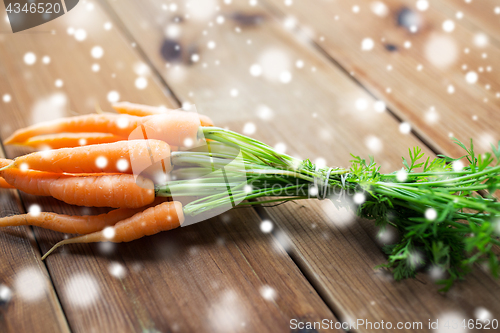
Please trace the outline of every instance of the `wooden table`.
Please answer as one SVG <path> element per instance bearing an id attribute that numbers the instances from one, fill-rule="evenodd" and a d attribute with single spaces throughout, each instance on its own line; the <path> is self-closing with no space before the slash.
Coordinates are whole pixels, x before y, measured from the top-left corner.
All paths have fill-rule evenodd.
<path id="1" fill-rule="evenodd" d="M 108 111 L 112 99 L 177 108 L 194 103 L 200 113 L 209 115 L 219 126 L 251 133 L 254 137 L 295 155 L 330 165 L 348 166 L 350 154 L 373 155 L 386 172 L 399 169 L 409 147 L 419 145 L 430 156 L 441 153 L 459 157 L 461 153 L 448 137 L 453 136 L 465 141 L 472 137 L 483 152 L 500 139 L 500 0 L 438 0 L 428 1 L 402 0 L 342 0 L 176 1 L 154 0 L 132 1 L 82 1 L 66 15 L 44 25 L 13 35 L 6 20 L 0 21 L 0 132 L 3 139 L 19 128 L 49 119 L 93 112 L 96 104 Z M 363 319 L 370 322 L 403 323 L 407 328 L 377 331 L 427 331 L 428 322 L 487 317 L 500 319 L 500 284 L 481 266 L 443 295 L 425 271 L 415 279 L 395 282 L 386 271 L 373 268 L 387 260 L 381 250 L 384 239 L 371 222 L 346 218 L 345 212 L 335 210 L 331 202 L 310 200 L 269 208 L 237 209 L 202 223 L 121 245 L 83 245 L 64 247 L 43 262 L 39 259 L 62 235 L 37 228 L 19 227 L 0 230 L 0 281 L 4 294 L 11 292 L 11 300 L 0 304 L 0 332 L 315 332 L 329 329 L 303 330 L 291 326 L 291 321 L 331 321 L 331 325 Z M 70 214 L 96 214 L 103 210 L 79 208 L 9 190 L 1 190 L 0 205 L 2 215 L 24 212 L 38 204 L 42 210 Z M 11 158 L 27 151 L 7 145 L 2 153 Z M 262 233 L 258 225 L 265 219 L 274 223 L 273 233 Z M 336 331 L 371 332 L 370 327 L 345 328 Z M 24 61 L 30 51 L 37 57 L 34 63 Z"/>

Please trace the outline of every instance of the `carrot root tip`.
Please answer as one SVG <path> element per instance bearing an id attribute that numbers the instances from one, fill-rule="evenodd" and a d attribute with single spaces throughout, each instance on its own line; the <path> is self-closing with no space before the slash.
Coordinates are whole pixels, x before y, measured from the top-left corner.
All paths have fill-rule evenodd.
<path id="1" fill-rule="evenodd" d="M 103 114 L 105 113 L 101 108 L 98 102 L 96 102 L 95 105 L 95 110 L 97 114 Z"/>

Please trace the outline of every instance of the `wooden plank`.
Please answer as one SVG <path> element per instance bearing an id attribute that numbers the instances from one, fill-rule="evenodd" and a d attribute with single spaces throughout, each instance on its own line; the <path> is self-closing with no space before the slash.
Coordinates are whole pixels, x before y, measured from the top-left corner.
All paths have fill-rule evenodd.
<path id="1" fill-rule="evenodd" d="M 365 155 L 373 153 L 387 171 L 399 168 L 401 155 L 406 153 L 407 148 L 419 143 L 413 136 L 402 134 L 398 129 L 400 124 L 387 113 L 378 113 L 373 110 L 374 99 L 306 43 L 299 42 L 259 6 L 249 7 L 240 2 L 224 5 L 202 22 L 183 21 L 180 25 L 180 37 L 169 42 L 179 45 L 181 50 L 198 50 L 199 61 L 195 63 L 175 63 L 170 59 L 164 59 L 158 51 L 165 42 L 163 31 L 176 16 L 181 17 L 191 12 L 178 10 L 174 13 L 163 11 L 161 1 L 146 1 L 139 4 L 108 1 L 123 22 L 136 21 L 140 24 L 127 26 L 142 48 L 181 99 L 191 101 L 221 124 L 238 131 L 255 126 L 256 131 L 252 136 L 273 145 L 283 143 L 291 154 L 313 158 L 323 157 L 330 165 L 348 165 L 350 152 Z M 379 246 L 369 234 L 371 229 L 354 221 L 344 229 L 336 225 L 337 220 L 325 216 L 332 207 L 326 202 L 311 201 L 260 210 L 264 214 L 268 214 L 279 227 L 278 234 L 303 271 L 342 320 L 362 318 L 372 321 L 413 321 L 427 322 L 429 318 L 443 317 L 450 313 L 467 318 L 480 306 L 485 306 L 496 315 L 499 311 L 499 303 L 487 290 L 498 290 L 498 286 L 482 272 L 476 272 L 465 284 L 456 286 L 446 297 L 439 295 L 427 277 L 396 283 L 372 268 L 385 260 Z M 284 85 L 273 71 L 273 65 L 283 71 L 290 71 L 293 80 Z M 249 72 L 252 65 L 260 62 L 266 73 L 254 78 Z M 225 18 L 224 24 L 216 24 L 218 14 Z M 208 47 L 210 40 L 217 46 L 212 49 Z M 305 66 L 294 67 L 299 59 Z M 272 69 L 265 68 L 270 61 Z M 371 331 L 360 327 L 359 331 Z"/>
<path id="2" fill-rule="evenodd" d="M 485 309 L 495 318 L 500 312 L 500 303 L 495 295 L 500 291 L 497 281 L 489 278 L 488 273 L 478 269 L 462 283 L 458 283 L 444 296 L 436 291 L 440 288 L 435 285 L 431 275 L 425 272 L 418 275 L 416 279 L 395 282 L 389 272 L 374 269 L 375 266 L 386 262 L 386 258 L 380 249 L 382 242 L 377 238 L 378 228 L 374 227 L 372 221 L 345 220 L 345 215 L 333 208 L 331 202 L 314 202 L 300 203 L 299 209 L 290 203 L 278 209 L 265 209 L 263 216 L 268 216 L 289 236 L 283 241 L 295 248 L 295 260 L 301 268 L 306 269 L 314 276 L 310 279 L 314 285 L 318 287 L 323 297 L 339 316 L 342 321 L 352 322 L 359 318 L 374 322 L 382 319 L 396 326 L 396 322 L 411 323 L 423 323 L 423 330 L 413 327 L 407 330 L 415 332 L 429 331 L 425 323 L 439 319 L 442 323 L 446 318 L 463 319 L 476 319 L 480 310 Z M 360 331 L 371 331 L 366 327 L 362 327 Z"/>
<path id="3" fill-rule="evenodd" d="M 405 121 L 410 123 L 417 133 L 434 147 L 436 151 L 461 156 L 461 149 L 453 144 L 448 136 L 455 136 L 464 141 L 474 138 L 480 151 L 490 150 L 489 143 L 500 140 L 496 128 L 500 120 L 496 111 L 500 103 L 500 81 L 494 70 L 500 66 L 500 50 L 494 42 L 481 48 L 474 40 L 478 30 L 469 30 L 471 25 L 461 24 L 469 19 L 466 11 L 462 20 L 455 19 L 456 11 L 447 9 L 446 13 L 439 11 L 441 1 L 432 1 L 428 9 L 422 12 L 417 10 L 414 1 L 384 1 L 378 16 L 373 12 L 371 0 L 358 1 L 356 5 L 350 2 L 340 1 L 326 3 L 321 1 L 295 1 L 292 6 L 285 6 L 281 0 L 266 1 L 283 18 L 292 16 L 312 33 L 310 37 L 342 66 L 374 94 L 385 101 L 392 111 Z M 448 20 L 454 21 L 454 29 L 450 32 L 443 31 L 443 23 Z M 373 49 L 363 51 L 362 42 L 368 38 L 373 42 Z M 466 77 L 471 71 L 478 75 L 477 83 L 468 83 Z M 411 24 L 418 28 L 415 33 L 410 32 Z M 366 41 L 365 48 L 372 48 L 371 41 Z M 474 74 L 470 74 L 469 79 L 473 82 Z"/>
<path id="4" fill-rule="evenodd" d="M 225 222 L 215 219 L 186 228 L 154 236 L 111 249 L 112 254 L 103 255 L 103 247 L 93 246 L 89 249 L 80 247 L 65 250 L 64 254 L 48 259 L 54 267 L 54 280 L 56 285 L 67 285 L 67 271 L 77 270 L 82 279 L 99 281 L 100 297 L 92 307 L 77 311 L 67 310 L 69 321 L 76 324 L 74 329 L 84 331 L 90 327 L 116 329 L 120 331 L 203 331 L 210 332 L 233 331 L 241 328 L 250 332 L 288 331 L 290 319 L 319 321 L 324 318 L 335 321 L 334 317 L 303 277 L 276 240 L 260 232 L 258 218 L 255 213 L 231 212 L 224 216 Z M 69 307 L 79 300 L 72 295 L 62 294 L 62 303 Z M 113 276 L 123 271 L 126 276 L 120 279 Z"/>
<path id="5" fill-rule="evenodd" d="M 300 321 L 328 319 L 335 322 L 335 317 L 300 272 L 290 258 L 272 235 L 264 234 L 259 230 L 260 221 L 254 210 L 229 212 L 223 219 L 219 218 L 200 224 L 126 244 L 65 247 L 48 258 L 46 262 L 72 330 L 76 332 L 108 331 L 117 332 L 195 331 L 218 332 L 248 331 L 259 332 L 289 331 L 289 322 L 293 317 Z M 77 7 L 62 18 L 37 29 L 55 30 L 55 34 L 38 34 L 4 35 L 0 52 L 0 71 L 4 79 L 1 92 L 11 94 L 11 100 L 2 113 L 3 139 L 16 129 L 49 118 L 92 112 L 97 101 L 105 111 L 110 107 L 107 101 L 109 91 L 117 91 L 123 100 L 149 104 L 176 107 L 175 100 L 164 94 L 165 90 L 151 70 L 146 89 L 136 89 L 137 64 L 144 61 L 97 3 L 88 8 L 88 3 Z M 65 205 L 55 200 L 21 195 L 27 207 L 35 202 L 44 210 L 67 214 L 96 214 L 105 210 L 82 208 Z M 61 238 L 61 234 L 35 228 L 35 235 L 44 253 Z M 69 26 L 87 31 L 86 39 L 80 42 L 66 32 Z M 30 67 L 22 62 L 25 52 L 34 52 L 38 61 Z M 89 54 L 96 44 L 104 49 L 104 57 L 94 60 Z M 20 148 L 8 147 L 8 156 L 13 157 L 24 151 Z M 52 58 L 49 65 L 42 64 L 41 60 L 46 54 Z M 55 80 L 61 78 L 64 82 L 63 88 L 54 87 Z M 100 71 L 96 73 L 91 70 L 93 63 L 100 63 Z M 109 20 L 113 26 L 109 31 L 102 28 Z M 48 103 L 38 109 L 40 101 Z"/>
<path id="6" fill-rule="evenodd" d="M 5 332 L 34 331 L 61 332 L 69 332 L 69 328 L 51 280 L 46 268 L 40 259 L 40 253 L 31 228 L 27 227 L 11 227 L 0 230 L 0 273 L 0 331 Z M 23 208 L 16 190 L 0 189 L 0 216 L 23 213 Z M 4 151 L 0 148 L 0 158 L 4 158 Z M 0 91 L 3 90 L 2 82 L 0 82 Z"/>

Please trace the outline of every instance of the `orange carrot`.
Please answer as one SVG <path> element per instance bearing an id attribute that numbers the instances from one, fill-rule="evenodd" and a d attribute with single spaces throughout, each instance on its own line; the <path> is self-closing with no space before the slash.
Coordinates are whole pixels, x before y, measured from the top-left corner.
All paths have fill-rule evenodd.
<path id="1" fill-rule="evenodd" d="M 113 109 L 117 112 L 121 114 L 125 114 L 143 117 L 146 116 L 158 114 L 165 113 L 172 111 L 172 109 L 165 108 L 139 104 L 127 102 L 120 102 L 112 104 Z"/>
<path id="2" fill-rule="evenodd" d="M 11 189 L 15 188 L 15 187 L 11 185 L 2 177 L 0 177 L 0 188 Z M 12 160 L 4 159 L 0 158 L 0 169 L 9 165 L 13 162 Z"/>
<path id="3" fill-rule="evenodd" d="M 68 175 L 31 170 L 24 171 L 19 169 L 12 168 L 0 171 L 0 175 L 11 185 L 20 190 L 29 194 L 43 196 L 50 196 L 67 203 L 81 206 L 98 207 L 127 208 L 137 208 L 153 203 L 155 196 L 154 185 L 151 180 L 141 177 L 137 177 L 137 184 L 134 176 L 129 174 L 117 175 L 85 176 L 79 177 Z"/>
<path id="4" fill-rule="evenodd" d="M 125 137 L 121 137 L 110 134 L 102 133 L 59 133 L 55 134 L 41 135 L 33 137 L 22 143 L 22 145 L 38 149 L 53 149 L 77 147 L 82 146 L 96 144 L 110 143 L 128 139 Z"/>
<path id="5" fill-rule="evenodd" d="M 4 141 L 7 144 L 21 144 L 34 136 L 57 133 L 66 132 L 74 133 L 81 132 L 89 132 L 108 133 L 123 137 L 128 137 L 132 129 L 140 125 L 141 118 L 137 117 L 123 115 L 103 114 L 90 114 L 86 115 L 58 119 L 51 121 L 39 123 L 17 131 Z"/>
<path id="6" fill-rule="evenodd" d="M 27 169 L 59 173 L 126 173 L 131 174 L 135 171 L 138 174 L 147 167 L 153 163 L 162 161 L 162 164 L 166 173 L 170 172 L 171 168 L 169 145 L 163 141 L 157 140 L 132 140 L 130 141 L 121 141 L 113 143 L 93 145 L 71 148 L 64 148 L 32 153 L 16 158 L 10 167 L 19 168 L 23 166 Z"/>
<path id="7" fill-rule="evenodd" d="M 17 215 L 0 218 L 0 227 L 30 225 L 65 233 L 87 234 L 99 231 L 108 226 L 111 226 L 122 220 L 126 219 L 152 206 L 150 205 L 134 209 L 126 208 L 116 209 L 107 213 L 93 216 L 71 216 L 58 214 L 54 213 L 44 212 L 37 214 L 28 213 L 28 214 Z M 153 204 L 154 205 L 164 202 L 166 198 L 157 198 Z"/>
<path id="8" fill-rule="evenodd" d="M 127 102 L 119 102 L 112 105 L 113 109 L 119 113 L 143 117 L 147 116 L 167 113 L 175 110 L 159 107 L 155 107 L 146 105 L 138 104 Z M 200 121 L 202 126 L 214 126 L 213 122 L 208 116 L 204 115 L 199 115 Z"/>
<path id="9" fill-rule="evenodd" d="M 121 208 L 109 212 L 109 213 L 92 216 L 76 216 L 62 215 L 54 213 L 44 212 L 35 215 L 31 213 L 0 218 L 0 227 L 30 225 L 40 227 L 51 230 L 66 233 L 87 234 L 101 230 L 108 226 L 111 226 L 122 220 L 127 218 L 143 210 L 142 208 L 131 209 L 127 208 Z"/>
<path id="10" fill-rule="evenodd" d="M 0 168 L 2 168 L 11 164 L 13 161 L 9 159 L 6 159 L 0 158 Z"/>
<path id="11" fill-rule="evenodd" d="M 171 202 L 165 202 L 156 206 L 147 209 L 115 224 L 111 229 L 107 228 L 101 231 L 61 241 L 52 247 L 42 258 L 43 260 L 58 247 L 66 244 L 87 243 L 109 241 L 117 243 L 124 242 L 129 242 L 140 238 L 144 236 L 151 235 L 164 231 L 170 230 L 179 227 L 184 221 L 184 216 L 181 203 L 175 201 Z"/>
<path id="12" fill-rule="evenodd" d="M 51 149 L 70 148 L 90 145 L 110 143 L 127 140 L 126 138 L 104 133 L 60 133 L 56 134 L 40 135 L 29 139 L 20 145 L 42 150 Z M 170 146 L 170 151 L 179 151 L 178 147 L 174 146 Z"/>
<path id="13" fill-rule="evenodd" d="M 54 133 L 55 132 L 90 132 L 109 133 L 114 135 L 131 139 L 156 139 L 164 141 L 174 146 L 190 146 L 198 141 L 198 130 L 201 123 L 198 115 L 192 112 L 176 111 L 172 111 L 164 114 L 144 117 L 139 117 L 127 115 L 101 114 L 92 114 L 67 118 L 42 123 L 30 126 L 26 128 L 18 130 L 5 140 L 4 144 L 21 144 L 26 141 L 35 136 Z"/>

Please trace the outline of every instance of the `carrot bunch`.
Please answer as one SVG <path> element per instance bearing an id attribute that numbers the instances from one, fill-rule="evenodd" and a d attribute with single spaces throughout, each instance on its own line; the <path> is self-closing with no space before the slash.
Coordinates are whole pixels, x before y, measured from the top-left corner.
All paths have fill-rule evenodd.
<path id="1" fill-rule="evenodd" d="M 239 205 L 255 205 L 310 198 L 329 199 L 336 205 L 350 204 L 360 217 L 375 220 L 379 227 L 391 226 L 397 229 L 400 237 L 388 248 L 388 261 L 385 266 L 392 269 L 396 280 L 415 276 L 424 265 L 440 270 L 446 278 L 442 282 L 447 290 L 454 281 L 465 276 L 474 263 L 487 263 L 494 276 L 500 276 L 500 260 L 498 256 L 500 219 L 500 204 L 494 195 L 500 187 L 500 143 L 492 146 L 492 151 L 482 154 L 475 153 L 472 141 L 469 148 L 455 138 L 456 143 L 465 150 L 469 165 L 458 168 L 453 164 L 460 159 L 442 156 L 424 161 L 420 147 L 410 149 L 409 159 L 403 158 L 404 169 L 384 175 L 372 159 L 367 160 L 354 155 L 349 168 L 315 166 L 310 160 L 300 160 L 278 151 L 262 142 L 228 130 L 214 127 L 208 118 L 198 119 L 194 113 L 166 110 L 128 103 L 121 103 L 114 106 L 118 114 L 105 113 L 63 119 L 35 125 L 15 132 L 5 143 L 26 145 L 51 144 L 60 149 L 36 152 L 10 160 L 0 160 L 0 186 L 13 187 L 31 194 L 50 196 L 74 205 L 112 207 L 116 209 L 106 214 L 95 216 L 70 216 L 47 213 L 18 215 L 0 219 L 0 226 L 33 225 L 63 232 L 75 232 L 83 235 L 56 244 L 43 258 L 60 245 L 105 241 L 124 242 L 178 227 L 187 220 L 186 224 L 204 220 Z M 155 181 L 158 174 L 168 181 Z M 172 151 L 172 146 L 181 146 L 180 151 Z M 249 200 L 263 197 L 268 197 L 264 200 Z M 172 201 L 174 196 L 183 202 Z M 197 145 L 203 139 L 206 145 Z"/>
<path id="2" fill-rule="evenodd" d="M 120 114 L 104 113 L 65 118 L 34 125 L 17 131 L 5 140 L 5 144 L 13 144 L 39 148 L 55 148 L 32 153 L 10 160 L 0 158 L 0 188 L 13 188 L 33 195 L 50 196 L 66 203 L 80 206 L 117 208 L 109 213 L 95 216 L 71 216 L 51 213 L 25 214 L 0 218 L 0 227 L 10 226 L 29 225 L 66 233 L 74 233 L 87 235 L 62 242 L 49 251 L 44 258 L 60 244 L 105 241 L 119 242 L 128 241 L 177 227 L 185 220 L 180 202 L 165 201 L 165 198 L 156 198 L 153 177 L 157 174 L 168 175 L 172 169 L 171 156 L 171 146 L 182 146 L 198 141 L 199 126 L 213 126 L 212 121 L 208 117 L 186 112 L 162 109 L 130 103 L 120 103 L 113 106 Z"/>
<path id="3" fill-rule="evenodd" d="M 156 162 L 161 161 L 161 165 L 165 172 L 169 172 L 171 168 L 170 161 L 170 152 L 168 144 L 157 140 L 135 140 L 104 144 L 37 152 L 19 157 L 12 161 L 8 160 L 2 160 L 1 165 L 7 165 L 0 170 L 0 174 L 6 182 L 17 189 L 32 195 L 51 196 L 68 204 L 95 207 L 132 208 L 142 207 L 152 203 L 155 197 L 153 181 L 148 178 L 132 175 L 132 165 L 148 165 L 152 161 Z"/>

